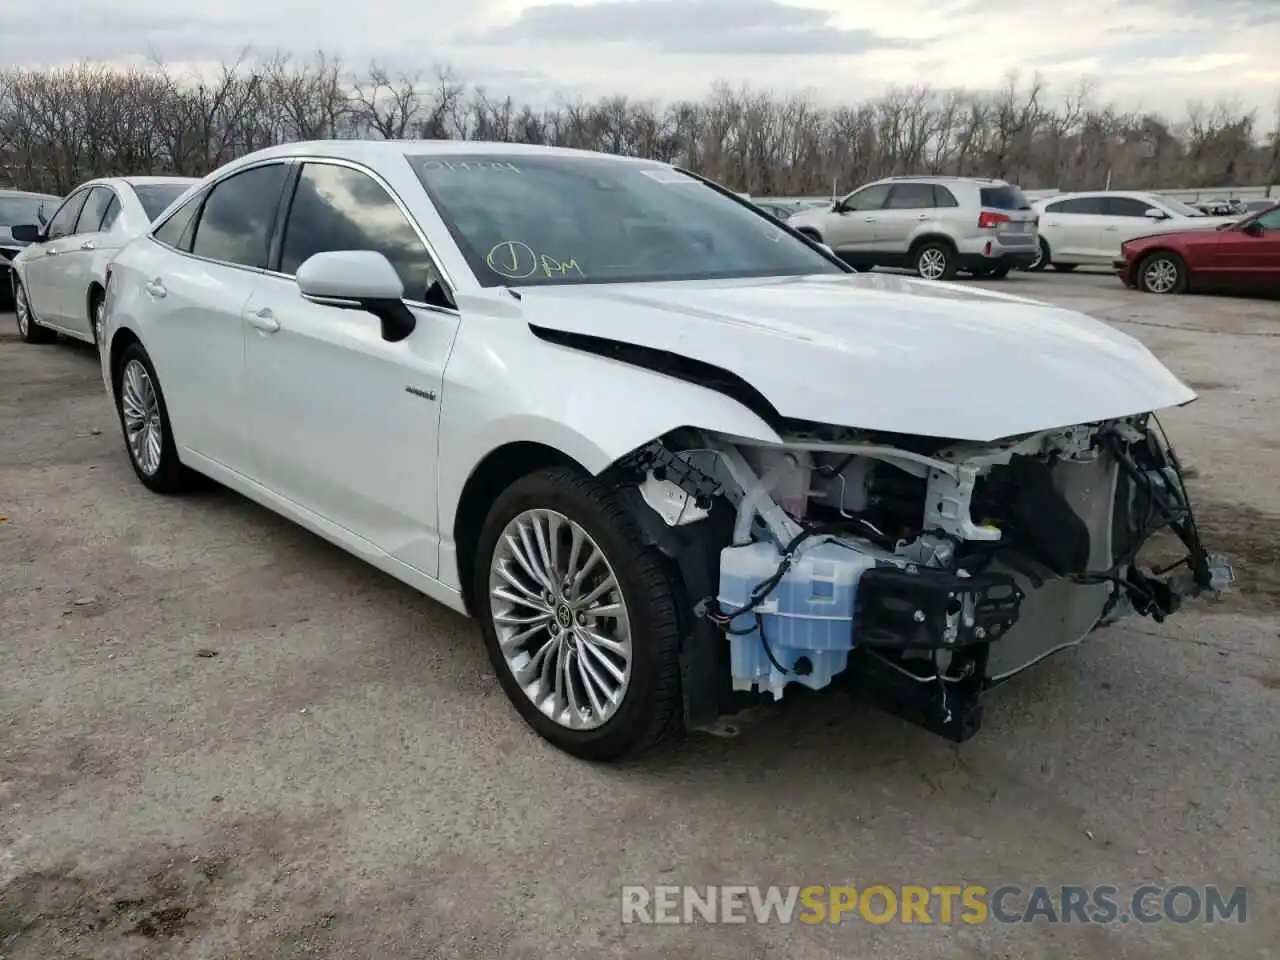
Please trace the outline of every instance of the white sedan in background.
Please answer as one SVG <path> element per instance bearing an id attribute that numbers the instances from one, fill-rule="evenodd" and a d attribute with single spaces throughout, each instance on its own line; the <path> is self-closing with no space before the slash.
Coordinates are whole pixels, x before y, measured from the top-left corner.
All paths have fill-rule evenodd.
<path id="1" fill-rule="evenodd" d="M 20 335 L 28 343 L 51 342 L 59 333 L 90 343 L 99 343 L 99 314 L 103 301 L 107 263 L 128 241 L 147 230 L 153 220 L 197 180 L 193 178 L 139 176 L 135 177 L 94 179 L 76 187 L 52 213 L 47 224 L 23 224 L 10 227 L 14 239 L 27 243 L 12 263 L 14 308 Z"/>
<path id="2" fill-rule="evenodd" d="M 1010 295 L 878 274 L 860 276 L 812 241 L 727 190 L 664 163 L 573 150 L 461 141 L 333 141 L 280 145 L 246 156 L 215 172 L 118 254 L 109 269 L 100 363 L 136 478 L 156 493 L 177 493 L 196 471 L 239 491 L 455 610 L 476 616 L 502 687 L 523 718 L 546 739 L 577 756 L 607 761 L 799 685 L 822 689 L 840 673 L 865 677 L 886 703 L 956 741 L 978 730 L 983 689 L 1131 611 L 1163 619 L 1183 597 L 1226 585 L 1230 572 L 1202 548 L 1174 459 L 1149 413 L 1196 397 L 1139 342 L 1095 319 Z M 1170 523 L 1189 551 L 1186 566 L 1157 574 L 1133 563 L 1142 542 Z"/>
<path id="3" fill-rule="evenodd" d="M 1238 217 L 1209 217 L 1199 210 L 1173 198 L 1154 193 L 1113 191 L 1099 191 L 1062 194 L 1034 201 L 1033 206 L 1040 214 L 1039 229 L 1040 257 L 1028 270 L 1039 271 L 1050 265 L 1061 271 L 1070 271 L 1079 266 L 1111 266 L 1120 253 L 1122 244 L 1137 237 L 1158 233 L 1191 229 L 1212 229 L 1235 221 Z"/>

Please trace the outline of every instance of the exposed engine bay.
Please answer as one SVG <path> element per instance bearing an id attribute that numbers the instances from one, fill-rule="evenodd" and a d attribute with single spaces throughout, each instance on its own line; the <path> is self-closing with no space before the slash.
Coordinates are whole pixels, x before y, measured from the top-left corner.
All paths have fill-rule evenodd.
<path id="1" fill-rule="evenodd" d="M 779 445 L 759 446 L 687 429 L 640 449 L 618 465 L 619 477 L 643 502 L 652 538 L 681 565 L 692 613 L 685 663 L 686 708 L 693 722 L 727 711 L 745 696 L 778 700 L 792 682 L 817 690 L 839 678 L 855 682 L 887 708 L 954 740 L 968 739 L 981 725 L 981 691 L 1131 612 L 1161 620 L 1177 610 L 1183 598 L 1224 590 L 1235 578 L 1225 559 L 1204 551 L 1179 463 L 1153 414 L 1049 431 L 987 444 L 873 434 L 801 423 Z M 1168 528 L 1187 551 L 1182 559 L 1157 571 L 1139 567 L 1137 553 L 1152 536 Z"/>

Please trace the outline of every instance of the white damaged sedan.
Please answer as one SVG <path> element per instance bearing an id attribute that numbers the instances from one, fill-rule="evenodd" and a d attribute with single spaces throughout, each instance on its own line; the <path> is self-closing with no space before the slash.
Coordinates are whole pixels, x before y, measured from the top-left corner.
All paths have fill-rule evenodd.
<path id="1" fill-rule="evenodd" d="M 1078 313 L 966 287 L 854 273 L 824 250 L 723 188 L 662 163 L 567 150 L 487 143 L 333 141 L 272 147 L 228 164 L 188 191 L 109 267 L 102 370 L 137 478 L 157 493 L 179 492 L 198 472 L 262 503 L 454 609 L 477 618 L 504 691 L 536 732 L 580 758 L 616 759 L 682 729 L 713 729 L 746 704 L 840 681 L 944 736 L 963 741 L 979 729 L 984 689 L 1128 613 L 1164 619 L 1186 598 L 1228 586 L 1232 569 L 1201 544 L 1179 466 L 1152 413 L 1196 398 L 1136 340 Z M 1186 546 L 1182 563 L 1156 573 L 1136 562 L 1145 541 L 1168 527 Z"/>

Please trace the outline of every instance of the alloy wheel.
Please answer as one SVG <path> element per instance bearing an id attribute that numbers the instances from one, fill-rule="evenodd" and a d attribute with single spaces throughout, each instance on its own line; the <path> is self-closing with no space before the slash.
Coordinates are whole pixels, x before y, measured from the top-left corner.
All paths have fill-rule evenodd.
<path id="1" fill-rule="evenodd" d="M 102 345 L 103 319 L 105 300 L 99 297 L 94 304 L 92 318 L 94 342 L 98 346 Z"/>
<path id="2" fill-rule="evenodd" d="M 605 724 L 620 708 L 630 683 L 633 651 L 628 607 L 614 569 L 597 543 L 580 525 L 557 511 L 538 509 L 521 512 L 506 525 L 494 549 L 489 572 L 490 607 L 498 643 L 505 663 L 529 700 L 554 723 L 571 730 L 592 730 Z"/>
<path id="3" fill-rule="evenodd" d="M 1154 260 L 1145 267 L 1143 274 L 1144 284 L 1150 292 L 1158 294 L 1166 294 L 1172 291 L 1178 283 L 1179 272 L 1177 265 L 1167 258 L 1159 258 Z"/>
<path id="4" fill-rule="evenodd" d="M 130 453 L 139 469 L 148 476 L 154 475 L 160 466 L 163 436 L 158 396 L 150 376 L 144 365 L 138 359 L 131 359 L 124 368 L 121 387 L 121 408 L 127 441 Z"/>
<path id="5" fill-rule="evenodd" d="M 24 287 L 20 284 L 15 286 L 15 311 L 18 329 L 21 335 L 25 338 L 28 334 L 30 319 L 30 310 Z"/>
<path id="6" fill-rule="evenodd" d="M 947 262 L 946 254 L 941 250 L 935 247 L 930 247 L 921 252 L 918 261 L 918 272 L 924 279 L 937 280 L 943 276 L 946 270 Z"/>

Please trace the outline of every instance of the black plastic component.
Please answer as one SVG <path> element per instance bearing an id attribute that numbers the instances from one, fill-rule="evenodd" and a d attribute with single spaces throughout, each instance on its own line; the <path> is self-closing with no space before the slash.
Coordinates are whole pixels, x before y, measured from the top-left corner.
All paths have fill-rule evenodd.
<path id="1" fill-rule="evenodd" d="M 902 718 L 948 740 L 959 743 L 972 738 L 982 726 L 983 712 L 982 697 L 989 645 L 979 644 L 956 653 L 944 681 L 922 681 L 903 674 L 903 666 L 896 667 L 868 650 L 855 650 L 850 660 L 849 668 L 838 680 L 861 700 Z"/>
<path id="2" fill-rule="evenodd" d="M 999 639 L 1017 620 L 1023 595 L 1013 578 L 1003 573 L 982 573 L 967 577 L 934 569 L 910 571 L 892 567 L 878 567 L 864 572 L 859 582 L 853 622 L 854 646 L 896 649 L 952 649 Z"/>
<path id="3" fill-rule="evenodd" d="M 1088 569 L 1091 541 L 1088 527 L 1055 486 L 1051 467 L 1047 462 L 1015 454 L 1007 465 L 994 467 L 986 479 L 982 496 L 982 505 L 993 513 L 1010 544 L 1053 572 L 1063 576 L 1083 573 Z"/>
<path id="4" fill-rule="evenodd" d="M 629 475 L 638 483 L 650 470 L 658 480 L 669 480 L 693 497 L 696 505 L 702 509 L 709 509 L 712 499 L 721 492 L 720 483 L 658 441 L 627 455 L 618 465 L 619 471 Z"/>

